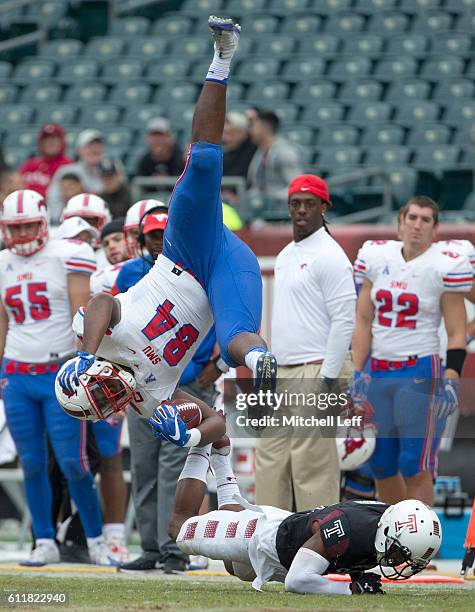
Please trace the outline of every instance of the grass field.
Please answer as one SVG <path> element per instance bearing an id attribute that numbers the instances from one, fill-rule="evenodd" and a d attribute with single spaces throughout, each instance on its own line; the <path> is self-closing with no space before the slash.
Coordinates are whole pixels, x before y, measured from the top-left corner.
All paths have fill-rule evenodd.
<path id="1" fill-rule="evenodd" d="M 67 592 L 69 599 L 68 606 L 37 606 L 28 608 L 23 605 L 13 606 L 9 609 L 74 610 L 123 610 L 132 611 L 155 610 L 192 610 L 196 611 L 215 610 L 250 610 L 272 612 L 279 610 L 295 610 L 396 611 L 419 611 L 432 610 L 440 612 L 466 612 L 475 610 L 475 593 L 473 588 L 455 585 L 445 587 L 389 586 L 385 596 L 338 597 L 334 596 L 302 596 L 284 593 L 279 585 L 268 586 L 265 593 L 255 593 L 249 585 L 233 580 L 211 581 L 189 577 L 185 579 L 144 578 L 122 580 L 113 575 L 107 578 L 61 577 L 32 576 L 5 574 L 0 576 L 0 597 L 3 601 L 0 607 L 5 609 L 5 592 L 10 590 L 30 592 Z"/>

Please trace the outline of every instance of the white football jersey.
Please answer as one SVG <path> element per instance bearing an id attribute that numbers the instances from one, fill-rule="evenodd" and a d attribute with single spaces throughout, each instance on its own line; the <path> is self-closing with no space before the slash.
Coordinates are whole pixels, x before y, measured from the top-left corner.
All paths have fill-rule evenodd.
<path id="1" fill-rule="evenodd" d="M 100 293 L 107 293 L 111 294 L 118 275 L 125 262 L 120 262 L 120 263 L 107 266 L 101 270 L 97 270 L 91 277 L 90 282 L 91 294 L 94 295 Z"/>
<path id="2" fill-rule="evenodd" d="M 107 331 L 96 353 L 100 357 L 133 369 L 137 384 L 134 404 L 144 416 L 150 416 L 159 403 L 170 398 L 184 369 L 199 346 L 213 323 L 213 319 L 206 292 L 196 279 L 164 256 L 160 254 L 154 266 L 145 277 L 125 293 L 117 296 L 121 306 L 121 320 L 117 325 Z M 73 319 L 73 328 L 78 337 L 83 337 L 84 321 L 84 312 L 81 308 Z"/>
<path id="3" fill-rule="evenodd" d="M 396 241 L 379 242 L 359 253 L 356 264 L 360 275 L 372 282 L 371 298 L 375 309 L 375 314 L 372 326 L 372 356 L 379 359 L 398 360 L 414 355 L 423 356 L 439 353 L 439 340 L 438 331 L 441 320 L 440 298 L 443 293 L 450 292 L 464 293 L 470 291 L 473 280 L 473 272 L 467 257 L 452 251 L 447 251 L 434 244 L 420 256 L 410 261 L 405 261 L 402 255 L 402 244 Z"/>
<path id="4" fill-rule="evenodd" d="M 30 363 L 46 363 L 74 354 L 76 345 L 74 335 L 71 331 L 71 308 L 68 295 L 67 276 L 71 273 L 84 273 L 89 275 L 95 271 L 95 260 L 92 248 L 87 243 L 71 240 L 49 240 L 44 248 L 29 257 L 21 257 L 8 250 L 0 251 L 0 284 L 1 298 L 8 315 L 9 323 L 4 356 L 7 358 Z"/>

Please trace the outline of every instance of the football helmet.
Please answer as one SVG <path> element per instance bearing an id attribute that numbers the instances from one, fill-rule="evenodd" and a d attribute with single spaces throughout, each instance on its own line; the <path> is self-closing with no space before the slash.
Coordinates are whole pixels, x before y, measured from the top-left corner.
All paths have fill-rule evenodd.
<path id="1" fill-rule="evenodd" d="M 125 219 L 123 230 L 127 247 L 128 257 L 132 258 L 137 256 L 137 237 L 141 220 L 146 213 L 153 208 L 158 207 L 166 208 L 166 205 L 161 201 L 153 199 L 144 199 L 133 204 L 128 210 Z"/>
<path id="2" fill-rule="evenodd" d="M 336 438 L 340 467 L 341 471 L 351 471 L 356 469 L 363 465 L 371 456 L 375 450 L 376 440 L 374 426 L 367 426 L 362 429 L 351 427 L 347 428 L 344 436 Z"/>
<path id="3" fill-rule="evenodd" d="M 442 540 L 442 529 L 441 524 L 435 512 L 421 501 L 412 499 L 402 501 L 389 507 L 383 514 L 378 524 L 375 541 L 375 547 L 378 554 L 378 562 L 382 573 L 387 579 L 400 580 L 406 579 L 424 569 L 439 550 Z"/>
<path id="4" fill-rule="evenodd" d="M 62 372 L 74 359 L 63 364 L 56 377 L 55 388 L 56 397 L 61 406 L 66 413 L 76 418 L 93 421 L 106 419 L 114 413 L 125 409 L 133 399 L 136 386 L 136 381 L 132 373 L 121 366 L 96 357 L 95 362 L 82 374 L 78 378 L 79 383 L 72 394 L 61 387 L 58 380 Z"/>
<path id="5" fill-rule="evenodd" d="M 8 195 L 5 199 L 1 207 L 0 226 L 2 237 L 5 247 L 14 253 L 21 256 L 30 256 L 42 249 L 45 245 L 48 239 L 48 222 L 47 218 L 46 205 L 43 197 L 35 191 L 31 190 L 18 190 Z M 31 234 L 23 236 L 17 234 L 13 235 L 11 229 L 12 226 L 26 225 L 24 224 L 38 223 L 37 232 L 33 235 Z"/>
<path id="6" fill-rule="evenodd" d="M 98 195 L 86 193 L 81 193 L 69 199 L 62 213 L 61 221 L 73 217 L 81 217 L 85 219 L 92 225 L 97 228 L 100 233 L 104 227 L 111 219 L 110 211 L 106 202 Z"/>

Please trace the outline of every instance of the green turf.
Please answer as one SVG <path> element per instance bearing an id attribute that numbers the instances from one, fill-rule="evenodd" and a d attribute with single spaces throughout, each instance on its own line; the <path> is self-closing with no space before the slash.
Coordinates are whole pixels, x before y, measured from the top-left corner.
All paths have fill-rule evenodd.
<path id="1" fill-rule="evenodd" d="M 217 582 L 188 580 L 139 579 L 121 580 L 112 575 L 108 578 L 84 578 L 29 576 L 10 575 L 0 575 L 0 591 L 9 590 L 36 592 L 67 592 L 69 596 L 69 606 L 40 607 L 34 609 L 63 609 L 69 612 L 76 610 L 115 610 L 119 611 L 158 610 L 257 610 L 272 612 L 279 610 L 330 610 L 361 611 L 365 610 L 405 612 L 409 611 L 432 610 L 452 612 L 473 611 L 475 594 L 473 589 L 466 589 L 455 584 L 452 588 L 401 586 L 390 586 L 386 596 L 357 596 L 351 597 L 297 595 L 283 593 L 280 585 L 268 586 L 266 593 L 255 593 L 249 585 L 235 581 L 223 581 Z M 17 605 L 16 609 L 33 609 Z"/>

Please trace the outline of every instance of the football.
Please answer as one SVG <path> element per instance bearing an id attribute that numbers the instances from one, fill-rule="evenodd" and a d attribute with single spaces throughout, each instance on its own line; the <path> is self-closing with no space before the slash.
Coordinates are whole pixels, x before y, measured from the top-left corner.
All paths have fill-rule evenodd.
<path id="1" fill-rule="evenodd" d="M 201 410 L 197 403 L 186 400 L 172 400 L 174 401 L 166 402 L 176 406 L 178 410 L 181 417 L 185 423 L 188 429 L 193 429 L 200 425 L 202 421 L 202 415 Z"/>

